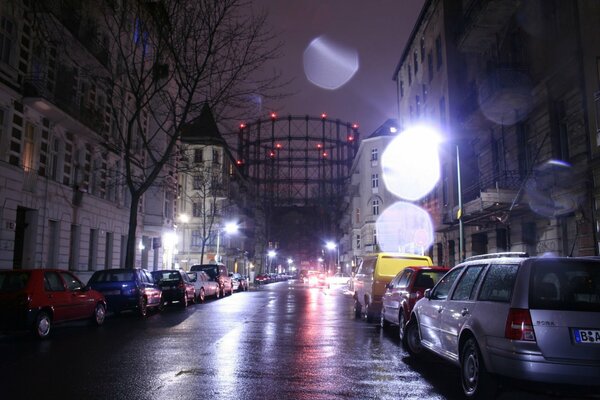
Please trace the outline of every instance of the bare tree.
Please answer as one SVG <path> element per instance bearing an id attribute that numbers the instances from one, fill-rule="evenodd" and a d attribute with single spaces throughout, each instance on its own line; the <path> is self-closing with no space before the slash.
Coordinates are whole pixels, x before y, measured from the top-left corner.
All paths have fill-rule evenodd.
<path id="1" fill-rule="evenodd" d="M 106 96 L 104 108 L 110 111 L 110 121 L 102 129 L 106 142 L 122 155 L 122 182 L 127 189 L 129 209 L 128 237 L 125 266 L 132 267 L 135 263 L 136 238 L 139 207 L 145 193 L 154 186 L 164 184 L 176 191 L 177 148 L 180 129 L 198 116 L 204 103 L 209 104 L 217 120 L 223 123 L 241 117 L 252 104 L 247 99 L 256 95 L 266 98 L 276 97 L 281 90 L 275 73 L 264 79 L 252 79 L 264 64 L 277 57 L 280 46 L 267 29 L 266 13 L 254 13 L 250 2 L 242 0 L 85 0 L 51 0 L 32 3 L 42 11 L 70 8 L 75 17 L 87 22 L 87 47 L 95 49 L 94 56 L 104 55 L 100 63 L 85 61 L 73 56 L 72 60 L 95 86 L 97 92 L 101 87 Z M 51 33 L 47 38 L 67 54 L 69 43 L 60 34 L 60 29 L 51 26 L 53 18 L 44 18 L 43 22 Z"/>

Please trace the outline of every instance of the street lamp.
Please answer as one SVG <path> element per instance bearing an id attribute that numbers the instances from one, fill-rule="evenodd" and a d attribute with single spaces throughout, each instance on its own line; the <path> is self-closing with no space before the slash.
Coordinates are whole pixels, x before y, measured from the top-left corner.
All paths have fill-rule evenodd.
<path id="1" fill-rule="evenodd" d="M 276 254 L 275 250 L 270 250 L 267 254 L 269 258 L 268 272 L 271 272 L 272 262 L 273 258 L 277 255 Z"/>
<path id="2" fill-rule="evenodd" d="M 218 229 L 217 232 L 217 245 L 216 249 L 215 260 L 216 262 L 220 262 L 220 252 L 219 254 L 220 246 L 220 240 L 221 234 L 222 232 L 226 234 L 233 234 L 237 232 L 239 228 L 236 222 L 230 222 L 226 223 L 224 227 Z"/>
<path id="3" fill-rule="evenodd" d="M 327 249 L 332 250 L 336 249 L 337 253 L 336 262 L 336 272 L 339 265 L 339 246 L 337 246 L 337 244 L 331 241 L 330 241 L 326 243 L 326 245 Z"/>
<path id="4" fill-rule="evenodd" d="M 185 255 L 186 259 L 187 266 L 189 266 L 189 252 L 187 247 L 186 249 L 185 240 L 187 224 L 190 220 L 190 217 L 186 214 L 180 214 L 178 218 L 180 222 L 181 222 L 183 226 L 182 233 L 182 253 Z"/>

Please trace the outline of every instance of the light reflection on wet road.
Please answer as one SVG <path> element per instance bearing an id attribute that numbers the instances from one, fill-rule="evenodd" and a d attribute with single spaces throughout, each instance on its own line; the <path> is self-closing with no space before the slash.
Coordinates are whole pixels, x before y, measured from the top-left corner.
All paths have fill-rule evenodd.
<path id="1" fill-rule="evenodd" d="M 329 289 L 311 288 L 291 281 L 271 284 L 246 292 L 182 309 L 175 307 L 143 320 L 131 315 L 108 318 L 105 325 L 99 329 L 79 323 L 57 328 L 50 340 L 38 342 L 25 335 L 0 336 L 0 399 L 29 399 L 37 396 L 82 399 L 193 399 L 205 398 L 236 399 L 462 399 L 457 368 L 435 358 L 413 361 L 401 349 L 393 332 L 381 332 L 377 326 L 353 318 L 351 297 L 340 286 Z M 499 399 L 546 399 L 551 397 L 509 389 Z"/>

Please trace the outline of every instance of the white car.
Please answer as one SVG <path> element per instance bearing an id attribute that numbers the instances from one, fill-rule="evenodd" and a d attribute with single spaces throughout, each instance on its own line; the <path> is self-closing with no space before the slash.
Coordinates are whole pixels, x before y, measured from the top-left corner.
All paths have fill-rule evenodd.
<path id="1" fill-rule="evenodd" d="M 332 285 L 344 285 L 348 284 L 348 283 L 351 278 L 352 277 L 348 274 L 344 273 L 337 273 L 327 278 L 328 279 L 328 283 Z"/>
<path id="2" fill-rule="evenodd" d="M 218 299 L 220 296 L 220 290 L 219 283 L 211 279 L 206 272 L 202 271 L 192 271 L 187 273 L 196 290 L 197 302 L 204 302 L 206 298 L 214 296 Z"/>

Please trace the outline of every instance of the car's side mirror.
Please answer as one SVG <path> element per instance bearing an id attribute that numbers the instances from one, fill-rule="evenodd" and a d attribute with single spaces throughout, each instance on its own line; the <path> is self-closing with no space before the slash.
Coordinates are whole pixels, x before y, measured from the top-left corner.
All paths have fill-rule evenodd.
<path id="1" fill-rule="evenodd" d="M 431 289 L 426 289 L 424 293 L 424 297 L 428 299 L 431 299 Z"/>

